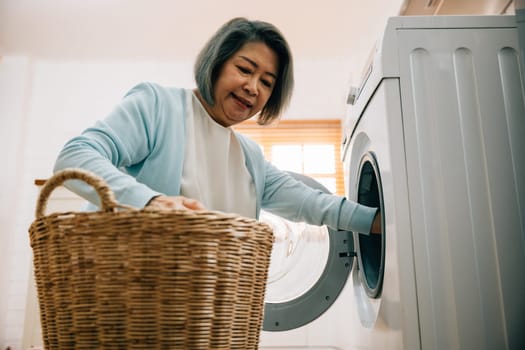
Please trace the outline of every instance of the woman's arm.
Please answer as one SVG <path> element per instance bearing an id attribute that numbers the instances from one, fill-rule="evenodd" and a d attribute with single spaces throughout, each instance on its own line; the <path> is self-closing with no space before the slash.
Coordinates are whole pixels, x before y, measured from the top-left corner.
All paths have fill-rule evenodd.
<path id="1" fill-rule="evenodd" d="M 67 142 L 57 158 L 54 169 L 55 172 L 66 168 L 82 168 L 93 172 L 106 180 L 119 202 L 142 208 L 152 197 L 159 194 L 147 186 L 138 182 L 133 177 L 118 169 L 131 166 L 140 162 L 149 155 L 155 141 L 156 122 L 155 99 L 153 90 L 146 84 L 140 84 L 131 90 L 117 107 L 103 120 L 97 122 L 94 126 L 87 129 L 80 135 Z M 65 186 L 98 206 L 98 196 L 92 188 L 81 182 L 75 181 L 68 181 Z"/>
<path id="2" fill-rule="evenodd" d="M 368 207 L 346 199 L 346 198 L 330 194 L 308 187 L 285 172 L 281 171 L 267 162 L 265 178 L 266 179 L 262 205 L 263 209 L 293 221 L 302 221 L 316 225 L 326 225 L 334 229 L 353 231 L 368 234 L 371 230 L 376 230 L 377 228 L 372 229 L 372 225 L 376 216 L 377 208 Z"/>

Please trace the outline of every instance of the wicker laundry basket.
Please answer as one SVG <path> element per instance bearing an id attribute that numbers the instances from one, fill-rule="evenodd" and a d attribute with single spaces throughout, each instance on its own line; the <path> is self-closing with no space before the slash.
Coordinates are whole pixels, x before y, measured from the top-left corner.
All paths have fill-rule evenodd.
<path id="1" fill-rule="evenodd" d="M 29 229 L 41 317 L 45 350 L 65 349 L 257 349 L 262 324 L 264 295 L 273 239 L 272 231 L 267 225 L 254 220 L 220 212 L 206 211 L 167 211 L 131 208 L 119 205 L 105 182 L 94 174 L 79 169 L 67 169 L 50 178 L 42 188 L 37 204 L 36 219 Z M 97 212 L 69 212 L 44 215 L 47 201 L 53 189 L 70 179 L 79 179 L 94 187 L 100 197 L 102 210 Z"/>

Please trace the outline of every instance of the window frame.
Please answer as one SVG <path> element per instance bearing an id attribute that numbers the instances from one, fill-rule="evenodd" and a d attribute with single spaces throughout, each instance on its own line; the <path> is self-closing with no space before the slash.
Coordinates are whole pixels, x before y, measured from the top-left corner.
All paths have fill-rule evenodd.
<path id="1" fill-rule="evenodd" d="M 327 144 L 333 145 L 334 149 L 334 157 L 335 173 L 331 174 L 308 173 L 304 173 L 304 175 L 317 178 L 335 178 L 336 194 L 341 196 L 345 196 L 343 166 L 341 159 L 341 145 L 342 135 L 341 120 L 337 119 L 316 120 L 293 119 L 295 120 L 281 120 L 277 123 L 264 126 L 258 125 L 254 120 L 249 120 L 235 126 L 234 129 L 240 133 L 249 137 L 263 147 L 263 152 L 266 159 L 271 162 L 272 157 L 271 153 L 272 149 L 272 145 L 280 144 L 284 145 Z"/>

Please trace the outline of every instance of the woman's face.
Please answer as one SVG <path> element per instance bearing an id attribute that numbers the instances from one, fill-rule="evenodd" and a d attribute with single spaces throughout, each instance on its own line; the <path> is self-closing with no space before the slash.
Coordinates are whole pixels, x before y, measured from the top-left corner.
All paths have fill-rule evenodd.
<path id="1" fill-rule="evenodd" d="M 267 102 L 273 90 L 278 75 L 278 58 L 275 52 L 262 42 L 248 42 L 235 53 L 223 64 L 214 88 L 215 105 L 211 106 L 205 105 L 208 112 L 216 122 L 226 127 L 242 122 L 260 112 Z"/>

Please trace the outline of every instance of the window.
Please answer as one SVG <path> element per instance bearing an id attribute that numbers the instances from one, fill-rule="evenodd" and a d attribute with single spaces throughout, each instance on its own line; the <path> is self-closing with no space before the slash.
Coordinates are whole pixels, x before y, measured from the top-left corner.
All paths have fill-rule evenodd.
<path id="1" fill-rule="evenodd" d="M 237 131 L 250 137 L 261 145 L 264 154 L 267 159 L 280 169 L 305 174 L 315 179 L 322 184 L 331 192 L 340 195 L 344 195 L 344 188 L 341 155 L 341 125 L 340 120 L 289 120 L 281 121 L 277 125 L 261 126 L 252 121 L 245 122 L 234 127 Z"/>

